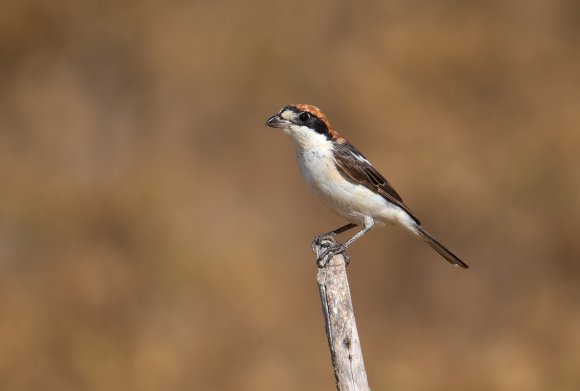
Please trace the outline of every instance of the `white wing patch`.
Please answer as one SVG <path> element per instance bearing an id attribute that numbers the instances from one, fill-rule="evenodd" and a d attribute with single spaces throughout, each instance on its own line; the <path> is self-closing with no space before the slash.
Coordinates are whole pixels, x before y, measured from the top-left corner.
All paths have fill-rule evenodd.
<path id="1" fill-rule="evenodd" d="M 349 151 L 354 158 L 359 161 L 363 163 L 366 163 L 370 165 L 370 162 L 365 158 L 361 155 L 355 151 L 351 149 L 350 151 Z"/>

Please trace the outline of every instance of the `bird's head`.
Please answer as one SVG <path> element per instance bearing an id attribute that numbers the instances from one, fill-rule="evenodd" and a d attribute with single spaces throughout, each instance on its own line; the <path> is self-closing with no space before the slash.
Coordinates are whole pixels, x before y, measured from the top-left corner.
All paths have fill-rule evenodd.
<path id="1" fill-rule="evenodd" d="M 266 125 L 273 128 L 280 128 L 292 138 L 295 142 L 304 147 L 319 141 L 336 141 L 341 138 L 338 134 L 332 127 L 325 116 L 317 107 L 306 104 L 296 104 L 294 105 L 288 105 L 282 108 L 278 113 L 267 120 Z"/>

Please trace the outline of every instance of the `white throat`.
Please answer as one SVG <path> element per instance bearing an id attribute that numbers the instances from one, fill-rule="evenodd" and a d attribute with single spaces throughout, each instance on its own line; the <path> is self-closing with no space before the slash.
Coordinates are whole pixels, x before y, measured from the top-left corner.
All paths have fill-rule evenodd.
<path id="1" fill-rule="evenodd" d="M 295 146 L 296 152 L 314 149 L 320 149 L 324 150 L 332 147 L 332 142 L 324 135 L 316 132 L 306 127 L 293 124 L 288 127 L 283 129 L 283 131 L 290 136 Z"/>

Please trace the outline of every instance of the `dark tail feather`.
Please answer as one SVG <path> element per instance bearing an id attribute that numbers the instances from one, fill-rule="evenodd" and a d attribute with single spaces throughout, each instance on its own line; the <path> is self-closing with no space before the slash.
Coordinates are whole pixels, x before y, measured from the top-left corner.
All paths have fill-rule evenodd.
<path id="1" fill-rule="evenodd" d="M 432 248 L 436 251 L 448 261 L 456 266 L 460 266 L 466 269 L 470 267 L 465 263 L 438 241 L 422 228 L 418 225 L 417 230 L 424 242 L 428 244 Z"/>

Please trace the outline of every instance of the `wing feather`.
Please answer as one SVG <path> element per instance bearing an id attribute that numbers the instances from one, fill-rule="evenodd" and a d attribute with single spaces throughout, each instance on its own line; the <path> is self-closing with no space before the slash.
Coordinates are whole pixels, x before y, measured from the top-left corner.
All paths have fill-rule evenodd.
<path id="1" fill-rule="evenodd" d="M 346 141 L 340 143 L 336 143 L 333 153 L 336 166 L 345 176 L 353 181 L 366 187 L 370 190 L 376 192 L 389 202 L 399 207 L 409 214 L 418 225 L 420 225 L 419 221 L 405 204 L 400 196 L 392 186 L 370 163 L 353 145 Z"/>

